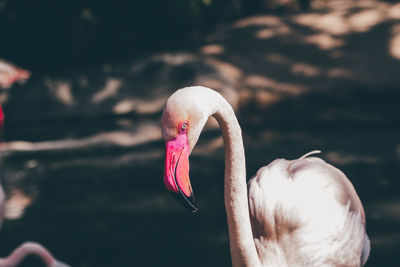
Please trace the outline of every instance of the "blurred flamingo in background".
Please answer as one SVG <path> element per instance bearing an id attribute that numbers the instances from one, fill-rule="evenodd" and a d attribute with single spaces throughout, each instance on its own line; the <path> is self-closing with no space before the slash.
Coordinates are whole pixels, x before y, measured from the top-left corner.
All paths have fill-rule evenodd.
<path id="1" fill-rule="evenodd" d="M 30 78 L 30 71 L 20 68 L 9 62 L 5 60 L 1 59 L 0 60 L 0 88 L 5 89 L 9 89 L 14 83 L 19 82 L 23 82 Z M 0 107 L 0 131 L 2 131 L 4 122 L 4 116 L 1 104 Z"/>
<path id="2" fill-rule="evenodd" d="M 56 260 L 52 255 L 46 248 L 39 244 L 34 242 L 25 242 L 13 251 L 8 257 L 4 258 L 0 258 L 0 267 L 11 267 L 18 266 L 19 263 L 23 261 L 23 259 L 32 254 L 37 256 L 43 260 L 47 267 L 68 267 L 68 265 Z M 0 227 L 3 220 L 4 213 L 5 209 L 5 198 L 3 190 L 0 185 Z"/>
<path id="3" fill-rule="evenodd" d="M 15 82 L 22 82 L 28 79 L 29 79 L 30 75 L 31 75 L 29 71 L 18 67 L 11 63 L 2 59 L 0 59 L 0 88 L 7 89 L 11 87 Z"/>
<path id="4" fill-rule="evenodd" d="M 52 255 L 46 248 L 39 244 L 34 242 L 25 242 L 13 251 L 8 257 L 4 258 L 0 258 L 0 267 L 13 267 L 18 265 L 23 259 L 32 254 L 37 256 L 43 260 L 47 267 L 68 267 L 68 265 L 56 260 Z M 30 76 L 30 72 L 26 70 L 19 68 L 12 64 L 3 60 L 0 60 L 0 88 L 9 88 L 16 82 L 22 81 L 28 79 Z M 5 208 L 5 199 L 4 192 L 0 184 L 0 227 L 3 220 Z M 3 131 L 4 121 L 4 116 L 3 111 L 0 104 L 0 130 Z"/>
<path id="5" fill-rule="evenodd" d="M 162 132 L 166 147 L 166 155 L 164 181 L 166 187 L 192 211 L 197 211 L 189 178 L 189 157 L 209 116 L 214 116 L 220 125 L 225 146 L 225 205 L 227 217 L 232 261 L 232 266 L 363 266 L 369 258 L 370 243 L 366 233 L 364 209 L 355 189 L 343 172 L 319 158 L 309 156 L 321 151 L 313 151 L 295 160 L 277 159 L 265 167 L 261 168 L 246 186 L 245 156 L 240 126 L 232 108 L 220 94 L 208 88 L 197 86 L 178 90 L 168 99 L 162 114 Z"/>

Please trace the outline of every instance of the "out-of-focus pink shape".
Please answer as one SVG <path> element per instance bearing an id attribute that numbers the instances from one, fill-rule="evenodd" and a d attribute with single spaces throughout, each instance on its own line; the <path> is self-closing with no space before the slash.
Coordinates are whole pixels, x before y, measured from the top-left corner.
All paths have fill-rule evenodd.
<path id="1" fill-rule="evenodd" d="M 47 267 L 68 267 L 70 266 L 55 259 L 53 255 L 43 246 L 35 242 L 25 242 L 13 251 L 8 257 L 4 258 L 0 258 L 0 267 L 15 267 L 19 265 L 26 257 L 33 254 L 42 259 Z M 3 219 L 5 208 L 5 194 L 0 184 L 0 228 Z"/>
<path id="2" fill-rule="evenodd" d="M 25 242 L 15 249 L 9 256 L 4 258 L 0 258 L 0 267 L 16 267 L 28 256 L 33 254 L 40 258 L 44 262 L 47 267 L 69 267 L 69 265 L 59 261 L 43 246 L 35 242 Z M 2 223 L 5 212 L 5 201 L 6 201 L 4 192 L 2 187 L 0 183 L 0 228 Z M 0 105 L 0 114 L 3 115 L 2 110 Z M 1 122 L 1 128 L 3 126 Z"/>
<path id="3" fill-rule="evenodd" d="M 4 113 L 2 108 L 0 104 L 0 136 L 3 131 L 4 123 Z M 2 141 L 1 139 L 0 141 Z"/>
<path id="4" fill-rule="evenodd" d="M 24 258 L 32 254 L 37 256 L 43 260 L 47 267 L 70 267 L 64 263 L 57 261 L 47 249 L 41 245 L 37 243 L 33 242 L 25 242 L 17 248 L 6 258 L 2 259 L 0 257 L 0 267 L 11 267 L 18 266 L 19 262 L 20 264 Z"/>
<path id="5" fill-rule="evenodd" d="M 21 82 L 25 81 L 30 78 L 31 73 L 29 71 L 16 66 L 13 64 L 2 59 L 0 59 L 0 88 L 6 89 L 10 88 L 13 84 L 17 82 Z"/>

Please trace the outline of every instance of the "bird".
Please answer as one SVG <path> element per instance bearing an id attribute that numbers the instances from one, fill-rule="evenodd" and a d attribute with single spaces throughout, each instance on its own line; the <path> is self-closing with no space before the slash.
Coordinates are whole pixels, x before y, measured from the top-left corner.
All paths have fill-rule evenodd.
<path id="1" fill-rule="evenodd" d="M 10 62 L 0 58 L 0 88 L 3 89 L 8 89 L 12 87 L 15 83 L 20 82 L 20 83 L 25 81 L 30 78 L 31 74 L 29 70 L 23 69 L 14 65 L 14 64 Z M 0 134 L 1 136 L 3 132 L 4 120 L 4 115 L 2 106 L 0 104 Z"/>
<path id="2" fill-rule="evenodd" d="M 4 258 L 0 258 L 0 267 L 15 267 L 24 260 L 27 256 L 31 255 L 35 255 L 43 260 L 43 261 L 47 267 L 69 267 L 69 265 L 55 259 L 54 257 L 45 247 L 38 243 L 29 241 L 30 242 L 25 242 L 16 248 L 8 257 Z M 3 220 L 4 215 L 5 211 L 5 195 L 2 187 L 0 184 L 0 227 Z"/>
<path id="3" fill-rule="evenodd" d="M 27 256 L 34 254 L 43 260 L 47 267 L 69 267 L 69 265 L 55 259 L 53 255 L 42 245 L 38 243 L 29 241 L 25 242 L 16 248 L 8 257 L 4 258 L 0 258 L 0 267 L 15 267 L 24 260 Z M 3 220 L 5 212 L 5 196 L 3 188 L 0 183 L 0 227 L 1 227 Z M 0 131 L 1 134 L 4 128 L 4 114 L 2 108 L 0 104 Z"/>
<path id="4" fill-rule="evenodd" d="M 0 59 L 0 88 L 7 89 L 11 87 L 15 82 L 22 82 L 28 79 L 31 75 L 29 71 L 16 66 L 13 64 L 3 59 Z"/>
<path id="5" fill-rule="evenodd" d="M 277 159 L 259 170 L 247 183 L 245 156 L 241 128 L 231 105 L 217 92 L 209 88 L 200 86 L 190 86 L 175 91 L 167 100 L 161 116 L 161 125 L 162 137 L 165 143 L 165 160 L 163 180 L 167 189 L 192 212 L 198 211 L 195 201 L 189 175 L 189 156 L 193 149 L 208 118 L 213 115 L 221 128 L 225 152 L 224 199 L 227 221 L 232 265 L 236 267 L 243 266 L 274 266 L 278 267 L 293 266 L 364 266 L 370 253 L 370 242 L 366 232 L 366 221 L 363 206 L 353 185 L 342 171 L 318 157 L 313 156 L 321 151 L 313 151 L 293 160 Z"/>

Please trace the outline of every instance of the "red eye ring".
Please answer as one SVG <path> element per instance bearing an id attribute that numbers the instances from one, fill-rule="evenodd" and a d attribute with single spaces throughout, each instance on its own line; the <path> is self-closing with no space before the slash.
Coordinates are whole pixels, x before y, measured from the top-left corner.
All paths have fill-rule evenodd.
<path id="1" fill-rule="evenodd" d="M 179 132 L 180 133 L 187 132 L 189 125 L 187 121 L 184 121 L 180 123 Z"/>

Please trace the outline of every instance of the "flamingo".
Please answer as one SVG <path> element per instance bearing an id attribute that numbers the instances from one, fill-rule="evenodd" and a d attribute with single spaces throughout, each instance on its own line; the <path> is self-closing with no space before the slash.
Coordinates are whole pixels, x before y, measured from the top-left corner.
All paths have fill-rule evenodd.
<path id="1" fill-rule="evenodd" d="M 42 245 L 35 242 L 25 242 L 15 249 L 8 257 L 4 258 L 0 258 L 0 267 L 14 267 L 18 265 L 23 259 L 32 254 L 37 256 L 43 260 L 47 267 L 69 267 L 69 265 L 56 260 L 50 252 L 44 247 Z M 0 184 L 0 227 L 3 220 L 4 213 L 5 207 L 5 198 L 3 189 Z"/>
<path id="2" fill-rule="evenodd" d="M 43 260 L 47 267 L 68 267 L 70 266 L 62 262 L 56 260 L 50 252 L 43 246 L 35 242 L 25 242 L 15 249 L 8 257 L 4 258 L 0 258 L 0 267 L 13 267 L 18 265 L 23 259 L 32 254 L 37 256 Z M 2 223 L 4 215 L 5 209 L 5 198 L 3 189 L 0 184 L 0 228 Z M 0 104 L 0 134 L 2 133 L 4 125 L 4 114 L 2 108 Z M 0 87 L 2 86 L 3 78 L 2 67 L 4 62 L 0 62 Z M 16 81 L 20 79 L 16 77 L 8 77 L 12 82 L 7 84 L 8 88 Z M 30 77 L 28 75 L 26 78 Z"/>
<path id="3" fill-rule="evenodd" d="M 27 70 L 18 67 L 11 63 L 4 60 L 0 59 L 0 88 L 8 89 L 9 88 L 16 82 L 24 81 L 28 79 L 30 76 L 30 72 Z"/>
<path id="4" fill-rule="evenodd" d="M 20 68 L 9 62 L 5 60 L 1 59 L 0 60 L 0 88 L 4 89 L 8 89 L 12 87 L 12 85 L 16 83 L 17 82 L 23 82 L 30 78 L 30 71 Z M 4 123 L 4 115 L 3 110 L 1 104 L 0 107 L 0 133 L 2 134 Z"/>
<path id="5" fill-rule="evenodd" d="M 366 231 L 365 215 L 362 204 L 353 186 L 343 172 L 319 158 L 310 156 L 321 151 L 313 151 L 295 160 L 277 159 L 268 165 L 260 169 L 247 185 L 246 180 L 245 157 L 241 129 L 232 108 L 220 94 L 209 88 L 198 86 L 193 86 L 178 90 L 169 97 L 163 110 L 161 121 L 162 135 L 166 145 L 166 154 L 164 174 L 164 182 L 167 189 L 183 202 L 185 206 L 195 212 L 197 208 L 194 202 L 193 193 L 189 177 L 189 157 L 209 116 L 215 116 L 222 131 L 225 149 L 224 199 L 228 226 L 232 266 L 243 266 L 364 266 L 369 255 L 370 244 Z"/>

